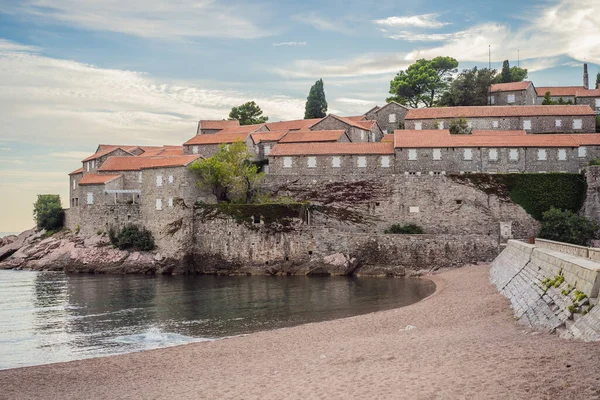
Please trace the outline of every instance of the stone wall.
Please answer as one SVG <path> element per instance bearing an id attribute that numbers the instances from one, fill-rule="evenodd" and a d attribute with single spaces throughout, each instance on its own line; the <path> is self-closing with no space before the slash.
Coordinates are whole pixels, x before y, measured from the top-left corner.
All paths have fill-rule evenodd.
<path id="1" fill-rule="evenodd" d="M 330 115 L 323 119 L 312 126 L 311 129 L 313 131 L 326 130 L 344 130 L 352 142 L 367 142 L 371 141 L 371 132 L 367 130 L 348 125 L 348 124 Z"/>
<path id="2" fill-rule="evenodd" d="M 394 173 L 394 154 L 387 155 L 367 155 L 363 156 L 357 155 L 323 156 L 314 156 L 316 163 L 316 167 L 308 167 L 308 160 L 311 156 L 290 156 L 292 163 L 291 167 L 284 167 L 284 159 L 288 157 L 270 157 L 269 164 L 269 174 L 278 175 L 303 175 L 307 176 L 324 175 L 337 176 L 351 174 L 361 175 L 365 174 L 372 175 L 385 175 Z M 339 158 L 340 163 L 340 167 L 333 167 L 333 157 Z M 387 157 L 389 167 L 383 167 L 384 157 Z M 365 167 L 359 166 L 359 157 L 365 161 Z"/>
<path id="3" fill-rule="evenodd" d="M 598 113 L 600 112 L 600 97 L 578 97 L 576 100 L 576 104 L 581 105 L 588 105 L 594 110 Z"/>
<path id="4" fill-rule="evenodd" d="M 581 214 L 588 218 L 600 223 L 600 166 L 589 166 L 586 170 L 586 178 L 588 186 L 587 189 L 586 199 L 581 211 Z"/>
<path id="5" fill-rule="evenodd" d="M 590 309 L 590 305 L 596 304 L 598 294 L 597 287 L 599 282 L 600 264 L 595 262 L 546 248 L 511 240 L 507 246 L 492 264 L 490 279 L 502 294 L 510 300 L 516 318 L 525 325 L 558 332 L 564 337 L 573 337 L 591 341 L 600 340 L 600 314 L 597 306 Z M 574 298 L 577 289 L 588 296 L 580 301 Z M 564 278 L 563 282 L 555 280 L 560 276 Z"/>
<path id="6" fill-rule="evenodd" d="M 391 134 L 397 129 L 404 125 L 404 120 L 408 110 L 407 108 L 396 103 L 392 102 L 386 105 L 373 113 L 367 114 L 367 119 L 372 119 L 376 120 L 383 133 Z M 393 121 L 390 121 L 390 117 L 393 113 L 394 116 Z"/>
<path id="7" fill-rule="evenodd" d="M 143 224 L 145 223 L 141 216 L 139 204 L 120 204 L 116 205 L 96 205 L 86 207 L 85 211 L 75 208 L 65 210 L 65 227 L 73 231 L 79 230 L 82 235 L 93 235 L 102 232 L 107 233 L 111 226 L 119 229 L 128 224 Z"/>
<path id="8" fill-rule="evenodd" d="M 533 85 L 529 85 L 525 90 L 510 91 L 496 92 L 491 93 L 491 95 L 494 99 L 491 105 L 537 105 L 537 93 Z M 515 101 L 511 103 L 508 102 L 509 95 L 514 95 Z"/>

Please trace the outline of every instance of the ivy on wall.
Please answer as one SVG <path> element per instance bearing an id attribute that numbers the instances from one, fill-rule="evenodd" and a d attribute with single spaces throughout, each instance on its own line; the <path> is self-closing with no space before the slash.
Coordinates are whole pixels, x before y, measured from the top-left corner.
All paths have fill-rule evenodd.
<path id="1" fill-rule="evenodd" d="M 281 232 L 292 230 L 294 222 L 303 219 L 309 204 L 307 203 L 290 203 L 248 204 L 226 203 L 219 203 L 217 204 L 196 204 L 195 207 L 197 216 L 204 222 L 217 219 L 232 219 L 238 223 L 252 229 L 256 229 L 262 226 L 270 230 Z"/>
<path id="2" fill-rule="evenodd" d="M 586 196 L 587 184 L 584 176 L 580 174 L 566 173 L 526 173 L 522 174 L 476 174 L 452 175 L 451 178 L 457 181 L 469 182 L 477 188 L 489 194 L 493 194 L 505 200 L 510 200 L 519 205 L 536 220 L 541 220 L 543 213 L 553 207 L 559 209 L 577 212 L 582 206 Z"/>

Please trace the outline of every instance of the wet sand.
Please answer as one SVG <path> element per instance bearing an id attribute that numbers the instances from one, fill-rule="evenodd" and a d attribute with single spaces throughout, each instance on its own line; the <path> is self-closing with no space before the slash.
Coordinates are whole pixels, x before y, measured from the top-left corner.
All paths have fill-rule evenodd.
<path id="1" fill-rule="evenodd" d="M 600 399 L 600 344 L 564 340 L 554 335 L 527 330 L 515 321 L 507 301 L 488 282 L 489 266 L 469 266 L 431 276 L 439 287 L 433 296 L 408 307 L 338 320 L 311 324 L 228 339 L 111 357 L 0 371 L 0 399 L 137 399 L 141 398 L 206 399 L 242 398 L 247 399 L 337 399 L 362 398 L 372 399 L 497 398 Z M 406 325 L 413 325 L 415 329 L 405 330 Z"/>

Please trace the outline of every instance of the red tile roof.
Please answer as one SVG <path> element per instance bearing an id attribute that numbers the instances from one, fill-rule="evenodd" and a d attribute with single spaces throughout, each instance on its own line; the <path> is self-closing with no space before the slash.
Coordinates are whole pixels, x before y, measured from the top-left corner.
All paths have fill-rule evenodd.
<path id="1" fill-rule="evenodd" d="M 218 130 L 240 126 L 238 120 L 200 120 L 198 125 L 199 129 Z"/>
<path id="2" fill-rule="evenodd" d="M 529 81 L 525 81 L 521 82 L 503 83 L 496 84 L 492 84 L 490 91 L 493 93 L 500 92 L 513 91 L 517 91 L 526 90 L 532 83 Z"/>
<path id="3" fill-rule="evenodd" d="M 322 118 L 317 118 L 315 119 L 306 119 L 285 121 L 275 122 L 270 122 L 266 123 L 268 129 L 272 131 L 283 130 L 308 130 L 309 127 L 322 120 Z"/>
<path id="4" fill-rule="evenodd" d="M 83 173 L 83 168 L 80 168 L 70 173 L 69 174 L 69 175 L 73 175 Z"/>
<path id="5" fill-rule="evenodd" d="M 352 121 L 358 122 L 356 121 L 362 121 L 366 119 L 365 115 L 362 115 L 358 116 L 351 116 L 343 117 Z"/>
<path id="6" fill-rule="evenodd" d="M 333 114 L 328 115 L 339 120 L 351 126 L 361 129 L 366 130 L 370 130 L 370 128 L 366 128 L 364 123 L 370 124 L 372 127 L 372 122 L 375 122 L 373 121 L 365 121 L 359 122 L 351 120 L 347 118 L 338 116 Z"/>
<path id="7" fill-rule="evenodd" d="M 97 171 L 138 171 L 143 169 L 161 167 L 175 167 L 187 165 L 197 159 L 200 155 L 182 155 L 184 156 L 162 157 L 109 157 Z M 212 135 L 200 135 L 203 136 L 214 136 Z"/>
<path id="8" fill-rule="evenodd" d="M 279 143 L 288 143 L 323 142 L 338 142 L 345 134 L 345 130 L 323 130 L 321 131 L 291 131 L 280 140 Z"/>
<path id="9" fill-rule="evenodd" d="M 382 139 L 381 142 L 393 142 L 394 140 L 394 134 L 385 134 Z"/>
<path id="10" fill-rule="evenodd" d="M 94 173 L 88 173 L 83 176 L 79 182 L 79 185 L 96 185 L 109 183 L 109 182 L 122 176 L 123 175 L 117 174 L 113 175 L 113 174 L 106 175 L 102 175 Z"/>
<path id="11" fill-rule="evenodd" d="M 575 142 L 581 146 L 590 145 L 600 145 L 600 134 L 571 134 L 570 136 L 572 137 Z"/>
<path id="12" fill-rule="evenodd" d="M 581 144 L 593 144 L 596 142 L 600 143 L 600 134 L 582 134 L 578 135 L 564 134 L 542 134 L 520 135 L 498 135 L 494 136 L 486 135 L 451 135 L 448 130 L 395 130 L 395 148 L 437 148 L 460 147 L 576 147 Z"/>
<path id="13" fill-rule="evenodd" d="M 244 141 L 248 137 L 249 133 L 220 133 L 216 134 L 212 134 L 198 135 L 185 142 L 184 145 L 212 145 L 226 143 L 232 143 L 236 141 Z"/>
<path id="14" fill-rule="evenodd" d="M 552 97 L 569 96 L 576 96 L 577 91 L 586 89 L 582 86 L 561 86 L 559 87 L 537 87 L 536 89 L 537 95 L 543 97 L 546 92 L 550 92 Z"/>
<path id="15" fill-rule="evenodd" d="M 261 142 L 266 142 L 279 141 L 289 131 L 285 130 L 278 130 L 276 131 L 272 131 L 252 133 L 251 137 L 254 143 L 257 144 Z"/>
<path id="16" fill-rule="evenodd" d="M 94 154 L 81 161 L 85 162 L 93 160 L 109 154 L 118 149 L 120 149 L 124 151 L 124 152 L 128 152 L 127 151 L 120 147 L 112 146 L 104 146 L 100 149 Z"/>
<path id="17" fill-rule="evenodd" d="M 600 97 L 600 88 L 598 89 L 580 90 L 576 92 L 576 96 L 579 97 Z"/>
<path id="18" fill-rule="evenodd" d="M 471 135 L 484 136 L 516 136 L 527 135 L 526 131 L 524 130 L 473 130 Z"/>
<path id="19" fill-rule="evenodd" d="M 535 105 L 531 106 L 473 106 L 451 107 L 441 107 L 410 109 L 406 115 L 405 120 L 437 119 L 467 117 L 465 118 L 507 117 L 530 116 L 579 116 L 594 115 L 593 110 L 587 105 Z"/>
<path id="20" fill-rule="evenodd" d="M 336 142 L 334 143 L 306 143 L 284 144 L 280 143 L 276 144 L 269 154 L 269 157 L 305 155 L 376 155 L 381 154 L 386 155 L 395 153 L 393 143 L 388 142 L 368 143 L 348 143 Z"/>
<path id="21" fill-rule="evenodd" d="M 247 134 L 252 133 L 257 131 L 265 126 L 265 124 L 255 124 L 253 125 L 247 125 L 235 127 L 232 127 L 224 129 L 216 133 L 215 135 L 234 134 L 240 134 L 245 133 Z"/>
<path id="22" fill-rule="evenodd" d="M 368 130 L 372 130 L 373 126 L 377 123 L 376 122 L 375 120 L 369 120 L 367 121 L 357 121 L 356 124 L 360 125 L 364 129 Z"/>

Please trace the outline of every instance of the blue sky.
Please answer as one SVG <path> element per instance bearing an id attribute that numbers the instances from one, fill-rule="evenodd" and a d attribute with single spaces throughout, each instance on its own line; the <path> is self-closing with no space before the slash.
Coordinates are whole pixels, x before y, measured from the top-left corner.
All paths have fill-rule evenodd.
<path id="1" fill-rule="evenodd" d="M 597 0 L 507 1 L 379 1 L 375 2 L 330 0 L 312 1 L 110 0 L 0 0 L 0 118 L 2 125 L 0 139 L 0 231 L 18 231 L 32 226 L 31 207 L 37 193 L 60 193 L 65 201 L 68 193 L 67 173 L 79 167 L 81 158 L 94 151 L 98 143 L 127 144 L 179 144 L 194 134 L 196 121 L 201 118 L 225 118 L 231 107 L 255 99 L 272 120 L 301 118 L 307 92 L 316 79 L 323 77 L 330 111 L 344 115 L 359 114 L 384 101 L 393 75 L 416 59 L 447 55 L 459 59 L 461 68 L 487 65 L 489 44 L 494 68 L 507 58 L 515 65 L 519 49 L 521 65 L 530 69 L 529 79 L 539 86 L 582 84 L 582 62 L 590 64 L 591 81 L 600 70 L 600 4 Z"/>

